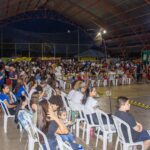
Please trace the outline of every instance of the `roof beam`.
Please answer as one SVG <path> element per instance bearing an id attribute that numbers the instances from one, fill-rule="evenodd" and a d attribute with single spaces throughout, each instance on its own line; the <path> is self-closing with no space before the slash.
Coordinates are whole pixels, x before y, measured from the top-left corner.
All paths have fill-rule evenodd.
<path id="1" fill-rule="evenodd" d="M 98 3 L 99 0 L 97 0 L 93 3 L 91 3 L 86 6 L 86 10 L 87 9 L 94 6 Z M 78 15 L 81 11 L 82 12 L 81 8 L 80 10 L 79 10 L 75 13 L 72 15 L 74 16 Z"/>
<path id="2" fill-rule="evenodd" d="M 74 2 L 71 0 L 67 0 L 70 4 L 75 6 L 75 7 L 89 15 L 92 19 L 89 20 L 91 20 L 97 24 L 100 26 L 98 27 L 105 28 L 107 29 L 108 27 L 107 23 L 102 19 L 99 17 L 98 17 L 94 14 L 85 8 L 81 7 L 80 5 L 75 2 Z"/>
<path id="3" fill-rule="evenodd" d="M 41 1 L 42 0 L 37 0 L 37 2 L 34 8 L 37 9 L 38 8 Z M 49 0 L 45 1 L 47 2 Z"/>
<path id="4" fill-rule="evenodd" d="M 8 16 L 9 6 L 10 0 L 7 0 L 6 13 L 6 18 Z"/>
<path id="5" fill-rule="evenodd" d="M 20 5 L 22 4 L 23 0 L 20 0 L 17 7 L 16 12 L 17 15 L 19 13 Z"/>
<path id="6" fill-rule="evenodd" d="M 144 46 L 140 44 L 135 44 L 137 45 L 124 45 L 123 47 L 124 49 L 137 48 L 137 47 L 140 48 L 141 47 L 142 49 L 142 47 L 144 48 L 149 47 L 150 47 L 150 44 L 145 44 L 144 47 L 143 47 Z M 108 50 L 111 50 L 122 49 L 122 47 L 107 47 Z"/>
<path id="7" fill-rule="evenodd" d="M 144 40 L 145 39 L 149 39 L 150 37 L 150 33 L 142 33 L 144 34 L 133 35 L 116 38 L 108 39 L 107 38 L 106 43 L 113 43 L 121 41 L 128 41 L 126 40 L 134 39 L 138 40 L 139 37 Z"/>
<path id="8" fill-rule="evenodd" d="M 29 6 L 30 8 L 31 0 L 28 0 L 28 3 L 25 9 L 25 12 L 28 11 Z"/>

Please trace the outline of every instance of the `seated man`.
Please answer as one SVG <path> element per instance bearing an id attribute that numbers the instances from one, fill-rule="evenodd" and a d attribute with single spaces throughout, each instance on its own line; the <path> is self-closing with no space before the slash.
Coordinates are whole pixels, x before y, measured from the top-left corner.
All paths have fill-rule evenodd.
<path id="1" fill-rule="evenodd" d="M 8 86 L 4 84 L 2 87 L 2 93 L 0 95 L 0 100 L 2 100 L 5 104 L 8 109 L 8 110 L 12 116 L 13 115 L 14 115 L 16 110 L 16 106 L 17 105 L 13 104 L 12 100 L 9 96 L 8 93 L 9 95 L 9 87 Z"/>
<path id="2" fill-rule="evenodd" d="M 121 96 L 119 96 L 117 101 L 118 109 L 116 113 L 115 112 L 115 116 L 116 116 L 124 121 L 129 124 L 129 125 L 131 129 L 131 133 L 133 141 L 134 142 L 138 142 L 143 141 L 144 143 L 144 149 L 147 150 L 150 148 L 150 137 L 149 133 L 145 130 L 144 130 L 142 125 L 138 122 L 135 119 L 132 115 L 128 112 L 130 109 L 129 99 L 125 97 Z M 128 130 L 126 128 L 122 126 L 123 133 L 126 141 L 127 142 L 129 141 L 128 136 L 126 131 Z"/>

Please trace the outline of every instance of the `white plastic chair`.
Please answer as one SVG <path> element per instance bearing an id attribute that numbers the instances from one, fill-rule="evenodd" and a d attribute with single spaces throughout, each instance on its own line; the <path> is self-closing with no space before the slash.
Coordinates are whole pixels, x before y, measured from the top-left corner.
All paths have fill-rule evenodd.
<path id="1" fill-rule="evenodd" d="M 84 139 L 85 131 L 86 128 L 86 144 L 89 145 L 90 141 L 90 129 L 93 128 L 98 128 L 99 130 L 100 126 L 99 124 L 95 124 L 93 120 L 92 114 L 88 114 L 84 111 L 84 108 L 83 110 L 83 114 L 85 118 L 85 121 L 83 129 L 82 139 Z M 87 114 L 89 117 L 89 120 L 87 116 Z"/>
<path id="2" fill-rule="evenodd" d="M 4 132 L 7 133 L 7 124 L 8 118 L 14 118 L 15 116 L 16 115 L 12 115 L 10 114 L 8 109 L 4 102 L 1 100 L 0 101 L 0 102 L 2 109 L 4 113 Z"/>
<path id="3" fill-rule="evenodd" d="M 128 149 L 132 150 L 130 148 L 134 149 L 136 146 L 141 145 L 142 149 L 143 150 L 144 150 L 144 146 L 143 142 L 133 142 L 131 132 L 130 126 L 124 121 L 121 119 L 115 116 L 113 116 L 113 119 L 117 130 L 118 136 L 115 147 L 115 150 L 117 150 L 119 142 L 120 142 L 121 146 L 121 150 L 123 145 L 123 150 L 130 150 Z M 126 127 L 127 131 L 126 132 L 128 136 L 128 140 L 130 141 L 126 142 L 126 140 L 124 136 L 123 129 L 122 131 L 122 126 Z"/>
<path id="4" fill-rule="evenodd" d="M 39 145 L 39 150 L 44 150 L 44 149 L 41 143 L 40 144 L 39 136 L 40 134 L 42 138 L 43 138 L 45 147 L 46 147 L 46 150 L 50 150 L 49 144 L 46 136 L 44 133 L 34 126 L 34 128 L 32 125 L 32 132 L 34 130 L 35 135 L 36 133 L 37 138 L 33 138 L 33 137 L 29 132 L 28 135 L 28 150 L 34 150 L 35 144 L 36 143 L 38 143 Z"/>
<path id="5" fill-rule="evenodd" d="M 98 130 L 97 134 L 96 143 L 96 148 L 98 144 L 98 140 L 100 136 L 100 132 L 101 130 L 102 134 L 101 136 L 103 137 L 103 150 L 107 150 L 107 145 L 108 141 L 111 142 L 112 142 L 112 139 L 113 133 L 116 133 L 116 129 L 114 125 L 110 123 L 110 120 L 108 114 L 107 114 L 101 110 L 96 110 L 97 117 L 99 121 L 100 127 Z M 105 121 L 105 124 L 103 118 L 105 118 L 106 123 Z"/>
<path id="6" fill-rule="evenodd" d="M 56 134 L 56 138 L 58 145 L 59 149 L 62 150 L 73 150 L 69 143 L 65 143 L 58 134 Z"/>
<path id="7" fill-rule="evenodd" d="M 17 102 L 16 96 L 10 91 L 10 96 L 12 97 L 13 103 Z"/>
<path id="8" fill-rule="evenodd" d="M 79 137 L 80 131 L 80 125 L 82 121 L 84 124 L 84 128 L 85 126 L 85 120 L 83 112 L 83 106 L 80 104 L 76 104 L 71 101 L 69 101 L 69 104 L 72 111 L 77 111 L 79 114 L 80 118 L 77 118 L 75 119 L 76 123 L 76 137 Z"/>
<path id="9" fill-rule="evenodd" d="M 28 123 L 30 127 L 25 129 L 26 133 L 27 131 L 28 137 L 28 150 L 34 150 L 35 144 L 36 143 L 40 144 L 39 145 L 39 150 L 44 150 L 42 145 L 40 141 L 39 135 L 43 138 L 46 149 L 46 150 L 50 150 L 50 149 L 49 145 L 48 140 L 45 134 L 40 130 L 31 122 L 30 118 L 29 118 L 26 116 L 24 116 L 25 121 L 28 122 Z M 21 125 L 21 122 L 18 123 Z"/>
<path id="10" fill-rule="evenodd" d="M 46 136 L 43 132 L 36 127 L 35 127 L 38 134 L 42 136 L 43 139 L 45 144 L 46 150 L 50 150 L 50 148 L 47 137 Z M 41 144 L 40 147 L 42 147 L 43 148 Z"/>
<path id="11" fill-rule="evenodd" d="M 68 116 L 67 117 L 69 121 L 71 118 L 71 108 L 69 106 L 69 102 L 66 96 L 67 96 L 67 94 L 61 91 L 61 97 L 63 101 L 64 107 L 66 108 L 67 114 Z"/>

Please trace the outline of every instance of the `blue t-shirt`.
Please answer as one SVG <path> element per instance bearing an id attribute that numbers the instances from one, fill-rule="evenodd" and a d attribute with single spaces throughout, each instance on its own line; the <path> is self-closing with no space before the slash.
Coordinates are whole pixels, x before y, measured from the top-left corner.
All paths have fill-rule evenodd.
<path id="1" fill-rule="evenodd" d="M 5 99 L 10 105 L 10 99 L 8 95 L 3 93 L 1 93 L 0 96 L 0 100 L 2 100 L 4 102 Z M 5 104 L 2 104 L 4 109 L 5 109 L 6 112 L 6 109 L 4 105 Z"/>
<path id="2" fill-rule="evenodd" d="M 26 92 L 23 86 L 21 86 L 18 90 L 16 94 L 15 94 L 17 101 L 22 95 L 22 93 L 25 93 L 26 95 Z"/>
<path id="3" fill-rule="evenodd" d="M 130 126 L 131 132 L 132 137 L 133 141 L 137 141 L 138 138 L 140 134 L 140 132 L 138 132 L 133 129 L 137 124 L 136 125 L 136 120 L 134 118 L 129 112 L 118 111 L 115 113 L 115 117 L 116 116 L 124 121 Z M 127 133 L 127 129 L 123 124 L 122 127 L 123 132 L 126 142 L 129 142 L 129 138 Z"/>
<path id="4" fill-rule="evenodd" d="M 10 99 L 8 95 L 3 93 L 1 93 L 0 96 L 0 98 L 2 101 L 7 100 L 7 101 L 10 105 Z"/>
<path id="5" fill-rule="evenodd" d="M 9 74 L 9 78 L 15 78 L 16 73 L 12 71 L 10 71 Z"/>

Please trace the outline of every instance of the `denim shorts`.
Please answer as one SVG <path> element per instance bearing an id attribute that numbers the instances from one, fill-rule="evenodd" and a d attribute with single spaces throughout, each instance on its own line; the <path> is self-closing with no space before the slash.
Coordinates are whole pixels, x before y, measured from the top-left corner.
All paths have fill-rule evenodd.
<path id="1" fill-rule="evenodd" d="M 149 133 L 145 130 L 143 130 L 139 135 L 136 140 L 135 142 L 146 141 L 146 140 L 150 140 L 150 136 Z"/>

